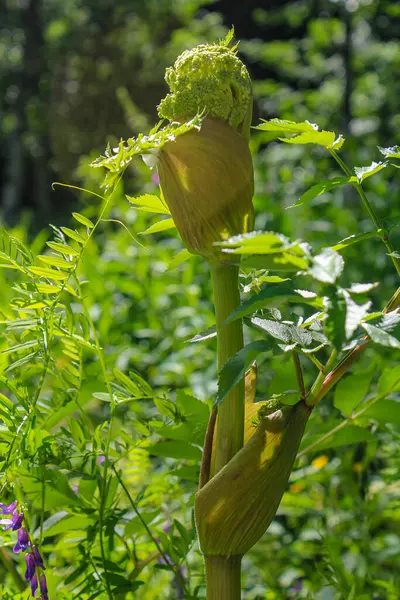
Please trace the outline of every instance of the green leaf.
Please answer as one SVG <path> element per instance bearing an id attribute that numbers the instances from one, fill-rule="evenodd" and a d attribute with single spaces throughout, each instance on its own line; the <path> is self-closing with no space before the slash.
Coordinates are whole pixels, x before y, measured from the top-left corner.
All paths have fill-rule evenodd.
<path id="1" fill-rule="evenodd" d="M 289 209 L 300 206 L 305 203 L 310 201 L 316 197 L 317 197 L 336 188 L 337 187 L 357 181 L 356 177 L 338 177 L 331 180 L 323 181 L 313 186 L 302 195 L 298 201 L 294 204 L 285 208 Z"/>
<path id="2" fill-rule="evenodd" d="M 360 183 L 369 177 L 379 172 L 387 166 L 389 162 L 372 162 L 371 165 L 363 167 L 354 167 L 354 172 L 357 178 Z"/>
<path id="3" fill-rule="evenodd" d="M 352 294 L 364 294 L 369 292 L 379 286 L 379 282 L 376 282 L 372 283 L 353 283 L 350 288 L 347 288 L 347 291 Z"/>
<path id="4" fill-rule="evenodd" d="M 206 330 L 198 334 L 197 334 L 192 338 L 187 341 L 187 343 L 194 343 L 204 341 L 210 339 L 211 339 L 217 336 L 216 327 L 217 326 L 213 325 Z"/>
<path id="5" fill-rule="evenodd" d="M 321 130 L 323 131 L 313 131 L 302 133 L 294 137 L 290 138 L 278 138 L 283 142 L 291 144 L 313 144 L 320 145 L 326 148 L 332 148 L 335 142 L 336 137 L 334 132 L 332 132 Z"/>
<path id="6" fill-rule="evenodd" d="M 380 237 L 377 232 L 371 232 L 364 234 L 354 234 L 345 238 L 330 248 L 333 250 L 337 251 L 362 241 L 376 237 Z"/>
<path id="7" fill-rule="evenodd" d="M 400 427 L 400 403 L 394 400 L 384 399 L 377 402 L 371 406 L 363 413 L 363 417 L 367 417 L 375 420 L 384 424 L 388 423 L 392 423 Z"/>
<path id="8" fill-rule="evenodd" d="M 29 348 L 35 347 L 40 345 L 40 342 L 37 340 L 32 340 L 13 346 L 2 351 L 1 354 L 6 355 L 4 354 L 9 354 L 11 353 L 24 351 Z"/>
<path id="9" fill-rule="evenodd" d="M 161 198 L 155 195 L 146 194 L 136 197 L 126 196 L 130 203 L 134 204 L 135 208 L 140 211 L 153 213 L 160 214 L 171 215 L 170 211 L 167 205 L 163 202 Z"/>
<path id="10" fill-rule="evenodd" d="M 341 411 L 345 417 L 349 417 L 358 404 L 361 402 L 368 392 L 369 387 L 375 371 L 372 369 L 367 372 L 354 374 L 344 378 L 337 385 L 335 390 L 334 401 L 335 407 Z"/>
<path id="11" fill-rule="evenodd" d="M 47 245 L 52 249 L 57 252 L 65 255 L 74 256 L 79 256 L 80 252 L 80 250 L 75 249 L 68 245 L 56 242 L 46 242 Z"/>
<path id="12" fill-rule="evenodd" d="M 285 248 L 289 246 L 289 240 L 283 235 L 272 232 L 265 232 L 256 231 L 249 233 L 235 236 L 223 242 L 219 242 L 215 245 L 221 246 L 226 253 L 239 254 L 268 254 L 280 252 Z"/>
<path id="13" fill-rule="evenodd" d="M 291 134 L 299 134 L 303 132 L 309 132 L 318 131 L 318 126 L 307 121 L 298 123 L 293 121 L 274 118 L 268 121 L 262 120 L 262 123 L 253 128 L 257 130 Z"/>
<path id="14" fill-rule="evenodd" d="M 46 255 L 39 255 L 37 258 L 43 262 L 52 266 L 64 269 L 71 269 L 74 267 L 74 263 L 58 257 Z"/>
<path id="15" fill-rule="evenodd" d="M 86 241 L 86 239 L 80 234 L 76 231 L 66 227 L 60 227 L 61 231 L 68 237 L 74 240 L 80 244 L 81 245 L 83 245 Z"/>
<path id="16" fill-rule="evenodd" d="M 59 409 L 55 411 L 53 411 L 43 425 L 44 429 L 50 430 L 57 425 L 67 417 L 79 409 L 78 404 L 74 401 L 70 401 Z"/>
<path id="17" fill-rule="evenodd" d="M 270 343 L 260 340 L 251 343 L 245 346 L 234 356 L 228 360 L 221 370 L 218 380 L 218 391 L 216 397 L 214 407 L 220 404 L 226 396 L 244 376 L 246 371 L 260 353 L 270 350 Z"/>
<path id="18" fill-rule="evenodd" d="M 7 366 L 7 367 L 4 372 L 4 373 L 8 373 L 15 369 L 20 367 L 31 362 L 33 358 L 37 355 L 37 352 L 32 352 L 22 357 L 16 361 Z"/>
<path id="19" fill-rule="evenodd" d="M 202 455 L 201 450 L 197 447 L 183 441 L 166 441 L 164 442 L 159 442 L 148 448 L 149 454 L 161 457 L 167 457 L 177 459 L 182 459 L 200 461 Z"/>
<path id="20" fill-rule="evenodd" d="M 353 300 L 347 292 L 345 295 L 346 309 L 345 328 L 346 338 L 349 339 L 351 338 L 353 334 L 361 323 L 362 319 L 367 315 L 372 303 L 370 302 L 360 305 L 353 301 Z"/>
<path id="21" fill-rule="evenodd" d="M 347 307 L 343 294 L 339 291 L 333 290 L 327 295 L 327 318 L 325 322 L 325 330 L 329 339 L 337 350 L 340 351 L 345 339 L 345 323 Z"/>
<path id="22" fill-rule="evenodd" d="M 266 332 L 274 338 L 287 344 L 293 345 L 308 346 L 312 343 L 313 337 L 311 333 L 306 328 L 297 327 L 292 323 L 281 323 L 273 320 L 263 319 L 255 317 L 251 319 L 251 323 L 258 328 Z M 292 348 L 288 348 L 284 350 L 286 351 Z"/>
<path id="23" fill-rule="evenodd" d="M 394 392 L 400 390 L 400 365 L 397 366 L 385 368 L 380 377 L 378 381 L 378 392 L 382 393 L 386 391 Z"/>
<path id="24" fill-rule="evenodd" d="M 172 218 L 168 218 L 170 219 L 165 219 L 156 223 L 152 225 L 147 229 L 141 232 L 139 232 L 139 235 L 147 235 L 156 233 L 175 228 L 176 227 L 174 222 Z"/>
<path id="25" fill-rule="evenodd" d="M 170 270 L 175 268 L 191 258 L 193 258 L 194 255 L 187 250 L 188 249 L 184 249 L 181 251 L 170 260 L 166 269 L 166 270 Z"/>
<path id="26" fill-rule="evenodd" d="M 344 259 L 330 248 L 325 248 L 320 254 L 314 257 L 312 266 L 309 271 L 309 274 L 315 279 L 324 283 L 333 284 L 342 273 L 344 266 Z"/>
<path id="27" fill-rule="evenodd" d="M 375 442 L 375 436 L 365 428 L 354 425 L 346 425 L 344 428 L 338 431 L 328 438 L 326 439 L 316 446 L 315 450 L 320 451 L 324 449 L 334 448 L 347 445 L 350 445 L 362 442 Z M 318 435 L 307 439 L 307 445 L 311 444 L 318 441 Z"/>
<path id="28" fill-rule="evenodd" d="M 272 285 L 266 287 L 258 294 L 242 302 L 228 317 L 225 322 L 226 323 L 232 322 L 247 315 L 252 314 L 259 309 L 271 306 L 277 306 L 283 302 L 284 302 L 288 295 L 293 294 L 293 290 L 287 285 Z"/>
<path id="29" fill-rule="evenodd" d="M 386 157 L 384 158 L 399 158 L 400 160 L 400 146 L 396 146 L 390 147 L 385 148 L 378 146 L 379 151 Z"/>
<path id="30" fill-rule="evenodd" d="M 89 219 L 83 215 L 79 213 L 73 212 L 72 215 L 74 218 L 76 220 L 83 225 L 89 228 L 89 229 L 93 229 L 95 226 L 93 222 Z"/>
<path id="31" fill-rule="evenodd" d="M 28 271 L 35 275 L 56 281 L 62 281 L 68 278 L 69 274 L 58 270 L 39 267 L 28 267 Z"/>
<path id="32" fill-rule="evenodd" d="M 308 263 L 306 259 L 286 251 L 280 253 L 263 255 L 255 255 L 242 259 L 241 264 L 244 267 L 249 267 L 259 269 L 265 269 L 269 271 L 296 272 L 300 270 L 306 270 L 308 266 Z"/>
<path id="33" fill-rule="evenodd" d="M 38 283 L 36 286 L 38 291 L 42 294 L 56 294 L 60 292 L 61 291 L 61 287 L 53 285 L 47 284 Z"/>
<path id="34" fill-rule="evenodd" d="M 390 334 L 379 327 L 372 325 L 368 323 L 363 323 L 362 326 L 368 334 L 372 341 L 376 343 L 384 346 L 393 348 L 400 349 L 400 341 Z"/>

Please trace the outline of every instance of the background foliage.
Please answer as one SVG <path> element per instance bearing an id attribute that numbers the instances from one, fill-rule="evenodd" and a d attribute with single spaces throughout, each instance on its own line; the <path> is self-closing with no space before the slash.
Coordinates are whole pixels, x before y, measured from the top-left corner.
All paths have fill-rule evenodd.
<path id="1" fill-rule="evenodd" d="M 106 146 L 152 126 L 157 102 L 165 93 L 163 71 L 183 49 L 222 37 L 233 23 L 254 82 L 255 117 L 316 121 L 321 128 L 343 133 L 347 139 L 341 155 L 349 165 L 367 165 L 382 158 L 376 147 L 399 144 L 398 71 L 400 61 L 399 10 L 395 2 L 336 1 L 248 3 L 184 1 L 108 2 L 42 0 L 23 3 L 9 0 L 0 6 L 0 88 L 6 90 L 0 104 L 0 163 L 2 212 L 7 231 L 2 234 L 1 313 L 0 395 L 2 496 L 26 503 L 28 521 L 46 556 L 50 598 L 107 598 L 107 587 L 115 590 L 115 598 L 183 598 L 182 580 L 192 598 L 204 595 L 201 558 L 195 542 L 191 510 L 208 407 L 216 390 L 215 339 L 189 344 L 190 338 L 214 324 L 207 265 L 196 258 L 171 269 L 171 260 L 182 248 L 181 242 L 167 231 L 150 237 L 136 235 L 159 219 L 130 207 L 123 194 L 155 193 L 155 177 L 138 160 L 106 206 L 99 197 L 59 187 L 52 191 L 51 182 L 58 179 L 98 192 L 103 175 L 87 166 Z M 292 598 L 398 598 L 400 516 L 398 474 L 399 411 L 381 409 L 363 417 L 299 458 L 275 521 L 245 562 L 244 597 L 249 600 Z M 342 174 L 324 149 L 278 143 L 269 132 L 255 132 L 252 139 L 256 172 L 256 228 L 275 231 L 311 243 L 314 253 L 350 235 L 374 230 L 353 187 L 342 186 L 287 211 L 312 184 Z M 302 450 L 351 416 L 355 392 L 370 398 L 392 384 L 389 401 L 399 401 L 395 386 L 397 349 L 370 348 L 339 391 L 329 395 L 314 413 Z M 396 288 L 396 275 L 380 241 L 372 238 L 342 251 L 346 266 L 339 284 L 348 288 L 354 283 L 380 282 L 357 302 L 373 301 L 373 309 L 380 310 Z M 392 244 L 398 248 L 399 178 L 397 169 L 389 168 L 365 181 L 370 202 L 391 231 Z M 260 356 L 258 399 L 297 387 L 290 358 L 276 349 Z M 2 598 L 19 598 L 21 561 L 12 559 L 15 571 L 1 567 Z M 7 531 L 0 536 L 4 561 L 15 540 Z M 68 255 L 44 244 L 49 239 L 75 248 Z M 323 284 L 302 279 L 298 286 L 324 294 Z M 78 231 L 78 237 L 59 230 L 41 229 L 49 222 Z M 97 227 L 69 217 L 72 210 L 83 212 Z M 306 386 L 315 374 L 315 366 L 304 360 Z M 251 277 L 243 281 L 249 298 L 257 288 Z M 52 268 L 60 273 L 55 281 L 36 269 Z M 309 316 L 308 308 L 294 308 L 296 316 Z M 73 272 L 66 289 L 62 272 Z M 247 342 L 260 337 L 246 328 Z M 45 254 L 47 263 L 33 258 Z M 294 317 L 286 306 L 284 316 Z"/>

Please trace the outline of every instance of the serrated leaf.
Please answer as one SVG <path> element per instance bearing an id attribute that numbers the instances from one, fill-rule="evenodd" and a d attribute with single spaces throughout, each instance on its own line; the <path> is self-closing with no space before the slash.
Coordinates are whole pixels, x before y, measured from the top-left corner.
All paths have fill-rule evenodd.
<path id="1" fill-rule="evenodd" d="M 351 183 L 357 181 L 356 177 L 338 177 L 331 180 L 327 180 L 320 182 L 309 189 L 304 193 L 296 203 L 285 208 L 289 209 L 300 206 L 327 192 L 331 191 L 337 187 Z"/>
<path id="2" fill-rule="evenodd" d="M 341 256 L 330 248 L 325 248 L 320 254 L 314 257 L 312 266 L 308 273 L 314 278 L 324 283 L 334 284 L 337 279 L 342 273 L 344 266 L 344 261 Z"/>
<path id="3" fill-rule="evenodd" d="M 346 309 L 345 328 L 346 338 L 350 339 L 360 324 L 363 318 L 367 315 L 372 303 L 368 302 L 362 305 L 357 304 L 348 294 L 345 295 Z"/>
<path id="4" fill-rule="evenodd" d="M 95 225 L 94 224 L 92 221 L 83 215 L 79 213 L 73 212 L 72 215 L 74 218 L 76 220 L 83 225 L 89 228 L 89 229 L 93 229 Z"/>
<path id="5" fill-rule="evenodd" d="M 367 323 L 363 323 L 362 326 L 368 334 L 372 341 L 379 344 L 384 346 L 393 348 L 400 349 L 400 341 L 386 331 L 374 325 Z"/>
<path id="6" fill-rule="evenodd" d="M 266 332 L 273 337 L 287 344 L 292 341 L 290 326 L 287 324 L 280 323 L 272 320 L 255 317 L 251 319 L 251 323 L 260 329 Z"/>
<path id="7" fill-rule="evenodd" d="M 386 162 L 372 162 L 371 165 L 363 167 L 355 167 L 354 172 L 360 183 L 369 177 L 379 172 L 389 164 Z"/>
<path id="8" fill-rule="evenodd" d="M 375 282 L 373 283 L 356 283 L 352 284 L 350 288 L 346 288 L 348 292 L 354 294 L 364 294 L 369 292 L 379 286 L 379 282 Z"/>
<path id="9" fill-rule="evenodd" d="M 265 308 L 271 306 L 276 306 L 284 302 L 288 295 L 293 294 L 292 289 L 286 285 L 272 285 L 266 287 L 258 294 L 244 301 L 229 315 L 225 322 L 228 323 L 232 322 L 247 315 L 252 314 L 261 308 Z"/>
<path id="10" fill-rule="evenodd" d="M 281 252 L 283 248 L 286 249 L 290 244 L 289 239 L 282 235 L 272 232 L 255 231 L 253 232 L 234 236 L 223 242 L 219 242 L 214 245 L 221 246 L 224 252 L 236 254 L 267 254 Z"/>
<path id="11" fill-rule="evenodd" d="M 139 235 L 147 235 L 156 233 L 175 228 L 176 227 L 174 222 L 172 218 L 168 219 L 165 219 L 156 223 L 152 225 L 147 229 L 141 232 L 139 232 Z"/>
<path id="12" fill-rule="evenodd" d="M 390 147 L 385 148 L 378 146 L 379 151 L 386 157 L 384 158 L 399 158 L 400 160 L 400 146 L 396 146 Z"/>
<path id="13" fill-rule="evenodd" d="M 155 195 L 149 194 L 145 194 L 137 197 L 126 196 L 129 202 L 134 205 L 135 209 L 145 212 L 148 212 L 158 214 L 171 215 L 170 211 L 167 205 L 163 202 L 161 198 Z"/>
<path id="14" fill-rule="evenodd" d="M 318 131 L 318 126 L 307 121 L 298 123 L 293 121 L 287 120 L 283 120 L 275 118 L 268 121 L 264 121 L 259 125 L 253 128 L 262 131 L 266 131 L 283 133 L 292 134 L 298 134 L 304 132 L 309 132 Z"/>
<path id="15" fill-rule="evenodd" d="M 243 267 L 247 267 L 259 269 L 265 269 L 269 271 L 274 271 L 290 273 L 306 270 L 308 266 L 308 262 L 307 259 L 290 253 L 286 251 L 274 254 L 268 254 L 247 256 L 242 259 L 241 264 Z"/>
<path id="16" fill-rule="evenodd" d="M 347 307 L 343 294 L 335 290 L 327 296 L 327 318 L 325 322 L 325 330 L 329 339 L 337 350 L 341 351 L 343 343 L 345 339 L 345 323 Z"/>
<path id="17" fill-rule="evenodd" d="M 289 144 L 301 144 L 299 145 L 307 144 L 311 144 L 320 145 L 326 148 L 332 148 L 335 142 L 336 136 L 334 132 L 332 132 L 321 130 L 323 131 L 315 131 L 305 132 L 291 138 L 278 138 L 282 141 Z"/>
<path id="18" fill-rule="evenodd" d="M 368 392 L 369 387 L 375 371 L 372 368 L 371 371 L 348 376 L 341 380 L 336 386 L 334 398 L 334 404 L 336 408 L 342 412 L 344 416 L 349 417 L 360 402 L 361 402 Z"/>
<path id="19" fill-rule="evenodd" d="M 264 340 L 259 340 L 246 345 L 234 356 L 228 360 L 221 370 L 218 380 L 218 390 L 215 401 L 215 406 L 219 405 L 240 380 L 244 378 L 246 371 L 260 353 L 270 349 L 270 344 Z"/>

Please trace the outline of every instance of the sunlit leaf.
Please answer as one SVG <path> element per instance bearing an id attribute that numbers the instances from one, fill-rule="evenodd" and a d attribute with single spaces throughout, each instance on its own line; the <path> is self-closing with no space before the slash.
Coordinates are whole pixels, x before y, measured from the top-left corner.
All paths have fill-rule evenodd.
<path id="1" fill-rule="evenodd" d="M 372 162 L 371 165 L 363 167 L 355 167 L 354 172 L 358 180 L 361 182 L 373 175 L 379 172 L 387 166 L 389 162 Z"/>
<path id="2" fill-rule="evenodd" d="M 168 219 L 165 219 L 156 223 L 152 225 L 147 229 L 141 232 L 139 232 L 139 235 L 147 235 L 156 233 L 175 228 L 176 227 L 174 222 L 172 218 Z"/>
<path id="3" fill-rule="evenodd" d="M 161 198 L 155 195 L 145 194 L 137 197 L 126 196 L 129 202 L 134 205 L 135 209 L 146 212 L 169 215 L 171 214 L 168 207 L 165 202 L 163 202 Z"/>
<path id="4" fill-rule="evenodd" d="M 95 225 L 94 224 L 92 221 L 83 215 L 79 213 L 73 212 L 72 215 L 75 219 L 76 220 L 83 225 L 89 228 L 89 229 L 93 229 Z"/>
<path id="5" fill-rule="evenodd" d="M 320 254 L 314 257 L 312 265 L 309 271 L 313 278 L 324 283 L 334 284 L 337 279 L 342 273 L 344 266 L 344 260 L 340 255 L 330 248 L 325 248 Z"/>

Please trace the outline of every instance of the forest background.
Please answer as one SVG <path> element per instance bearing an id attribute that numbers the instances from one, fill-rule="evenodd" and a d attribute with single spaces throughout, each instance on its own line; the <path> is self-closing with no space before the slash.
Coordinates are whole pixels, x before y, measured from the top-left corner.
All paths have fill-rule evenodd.
<path id="1" fill-rule="evenodd" d="M 400 5 L 388 0 L 217 1 L 181 0 L 5 0 L 0 6 L 0 214 L 3 227 L 40 253 L 53 232 L 48 224 L 71 226 L 71 211 L 79 211 L 94 219 L 99 213 L 99 200 L 81 191 L 51 186 L 57 181 L 99 192 L 103 174 L 88 166 L 109 143 L 117 146 L 119 139 L 149 131 L 157 120 L 156 105 L 166 93 L 165 70 L 184 49 L 223 38 L 233 24 L 240 54 L 254 81 L 254 123 L 271 118 L 316 122 L 321 128 L 343 134 L 347 140 L 341 155 L 349 165 L 365 165 L 380 159 L 377 147 L 400 144 Z M 400 510 L 398 413 L 389 419 L 373 414 L 361 434 L 337 438 L 309 453 L 295 470 L 277 516 L 264 538 L 246 560 L 245 599 L 316 598 L 399 598 Z M 119 187 L 106 217 L 114 221 L 103 224 L 80 265 L 91 281 L 86 298 L 110 371 L 127 372 L 132 368 L 148 382 L 156 395 L 192 393 L 204 401 L 216 392 L 215 344 L 186 344 L 189 339 L 213 324 L 210 284 L 206 266 L 197 258 L 174 269 L 167 268 L 182 242 L 166 234 L 140 239 L 152 252 L 146 252 L 131 238 L 155 221 L 129 207 L 124 196 L 156 191 L 154 176 L 138 160 Z M 251 140 L 256 174 L 256 229 L 272 230 L 310 243 L 317 249 L 372 228 L 352 186 L 340 187 L 287 211 L 313 183 L 340 174 L 328 154 L 320 150 L 269 142 L 268 134 L 256 132 Z M 166 507 L 163 513 L 177 515 L 195 489 L 197 456 L 175 457 L 134 447 L 126 471 L 130 487 L 138 492 L 150 483 L 153 502 Z M 373 304 L 381 308 L 397 287 L 393 267 L 375 239 L 346 249 L 344 286 L 357 282 L 380 282 L 372 292 Z M 369 199 L 390 230 L 393 246 L 399 248 L 400 178 L 394 168 L 365 182 Z M 80 401 L 95 425 L 107 420 L 108 406 L 102 401 L 98 362 L 88 358 L 84 364 Z M 260 398 L 296 387 L 295 374 L 281 356 L 267 356 L 258 391 Z M 170 572 L 161 566 L 152 576 L 144 574 L 137 598 L 180 597 Z M 381 354 L 366 354 L 357 367 L 369 383 L 377 370 L 395 368 L 399 350 L 381 350 Z M 71 556 L 64 544 L 71 522 L 63 530 L 49 522 L 48 535 L 60 552 L 54 561 L 63 577 L 71 576 Z M 314 433 L 325 433 L 340 419 L 334 392 L 318 409 Z M 134 403 L 119 417 L 134 430 L 150 409 Z M 3 309 L 12 297 L 13 272 L 0 271 Z M 191 557 L 192 579 L 201 585 L 201 562 Z M 351 383 L 341 387 L 341 394 L 353 394 Z M 130 535 L 136 536 L 138 524 L 132 518 Z M 54 512 L 57 502 L 46 511 L 47 520 Z M 42 395 L 51 396 L 51 383 Z M 190 514 L 180 520 L 190 524 Z"/>

